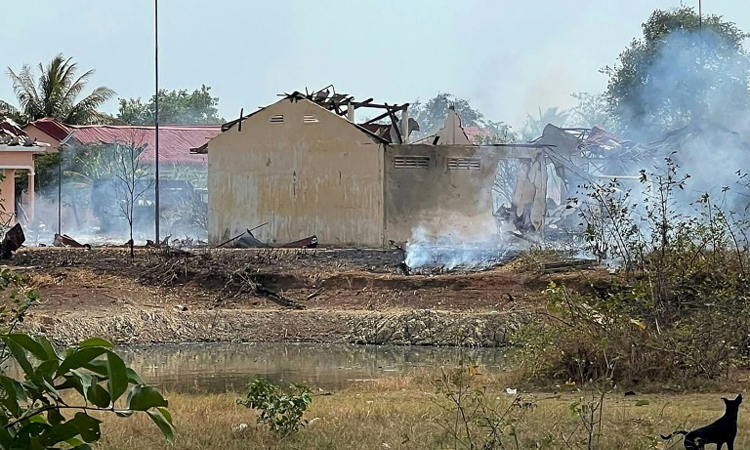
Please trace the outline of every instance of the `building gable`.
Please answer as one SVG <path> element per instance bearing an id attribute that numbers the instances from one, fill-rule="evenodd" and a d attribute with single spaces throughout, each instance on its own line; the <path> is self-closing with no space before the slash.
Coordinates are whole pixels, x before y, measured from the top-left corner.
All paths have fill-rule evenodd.
<path id="1" fill-rule="evenodd" d="M 199 153 L 205 153 L 215 148 L 236 147 L 238 134 L 242 136 L 242 141 L 259 142 L 295 139 L 334 140 L 347 140 L 357 144 L 375 144 L 386 143 L 383 139 L 358 125 L 354 124 L 307 99 L 289 96 L 240 119 L 224 125 L 224 131 L 201 148 L 195 150 Z"/>

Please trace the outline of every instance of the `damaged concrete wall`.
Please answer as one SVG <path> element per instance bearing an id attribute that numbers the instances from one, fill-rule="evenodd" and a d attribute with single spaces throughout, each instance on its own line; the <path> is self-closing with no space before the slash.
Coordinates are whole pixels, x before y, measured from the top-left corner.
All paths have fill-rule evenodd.
<path id="1" fill-rule="evenodd" d="M 422 144 L 388 146 L 385 153 L 385 197 L 386 239 L 404 243 L 409 240 L 414 229 L 422 227 L 430 234 L 445 236 L 448 232 L 464 236 L 476 236 L 480 240 L 496 229 L 492 211 L 492 187 L 498 163 L 504 151 L 495 147 L 459 146 L 435 146 Z"/>
<path id="2" fill-rule="evenodd" d="M 253 233 L 259 240 L 269 243 L 285 243 L 316 234 L 320 244 L 341 246 L 354 245 L 380 247 L 383 243 L 383 146 L 345 120 L 306 100 L 294 102 L 284 99 L 245 119 L 240 132 L 237 125 L 216 137 L 208 144 L 209 164 L 209 237 L 212 243 L 219 243 L 263 222 L 270 222 Z"/>
<path id="3" fill-rule="evenodd" d="M 461 124 L 461 120 L 453 107 L 450 107 L 444 125 L 432 138 L 433 140 L 437 137 L 437 145 L 451 145 L 455 144 L 464 145 L 471 145 L 471 142 L 467 136 Z"/>

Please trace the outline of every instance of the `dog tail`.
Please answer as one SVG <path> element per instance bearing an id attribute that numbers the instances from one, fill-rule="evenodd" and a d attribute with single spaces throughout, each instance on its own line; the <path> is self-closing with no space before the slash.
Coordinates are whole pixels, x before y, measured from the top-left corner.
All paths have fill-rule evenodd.
<path id="1" fill-rule="evenodd" d="M 667 436 L 661 435 L 660 436 L 663 440 L 667 440 L 671 439 L 674 435 L 687 435 L 688 433 L 688 431 L 682 430 L 677 430 L 679 431 L 675 431 Z"/>

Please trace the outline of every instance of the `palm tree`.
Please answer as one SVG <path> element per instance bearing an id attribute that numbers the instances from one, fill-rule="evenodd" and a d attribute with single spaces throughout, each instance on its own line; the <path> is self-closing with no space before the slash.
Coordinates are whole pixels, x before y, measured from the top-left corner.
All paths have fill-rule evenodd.
<path id="1" fill-rule="evenodd" d="M 30 65 L 24 65 L 18 74 L 9 67 L 7 72 L 13 83 L 13 88 L 19 104 L 19 113 L 27 121 L 32 121 L 47 117 L 53 117 L 65 123 L 72 124 L 91 124 L 109 121 L 109 116 L 97 110 L 100 106 L 117 94 L 112 89 L 105 87 L 97 87 L 87 96 L 80 100 L 76 101 L 84 89 L 90 77 L 94 74 L 94 70 L 87 71 L 82 75 L 76 78 L 77 64 L 72 62 L 72 58 L 65 58 L 63 54 L 59 54 L 48 63 L 46 68 L 40 63 L 38 67 L 40 75 L 37 81 Z"/>
<path id="2" fill-rule="evenodd" d="M 527 114 L 527 118 L 522 130 L 522 133 L 524 140 L 530 140 L 539 137 L 547 124 L 551 124 L 560 127 L 564 127 L 567 123 L 570 115 L 569 111 L 559 109 L 559 107 L 551 107 L 543 111 L 539 107 L 539 117 L 537 118 Z"/>

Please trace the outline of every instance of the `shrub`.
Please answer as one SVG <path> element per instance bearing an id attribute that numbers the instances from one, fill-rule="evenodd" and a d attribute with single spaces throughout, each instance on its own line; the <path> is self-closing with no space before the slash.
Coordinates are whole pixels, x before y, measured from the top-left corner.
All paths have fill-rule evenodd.
<path id="1" fill-rule="evenodd" d="M 509 404 L 497 395 L 504 395 L 492 390 L 478 381 L 479 375 L 476 367 L 461 364 L 457 367 L 447 370 L 441 369 L 441 377 L 434 382 L 438 395 L 436 403 L 445 413 L 437 423 L 444 431 L 440 447 L 449 444 L 456 448 L 494 450 L 492 449 L 519 448 L 519 441 L 516 426 L 525 411 L 535 408 L 537 404 L 531 399 L 526 400 L 520 395 L 516 395 Z"/>
<path id="2" fill-rule="evenodd" d="M 258 411 L 257 422 L 266 424 L 271 432 L 280 437 L 285 437 L 296 432 L 307 424 L 302 417 L 312 401 L 311 389 L 303 384 L 292 384 L 289 388 L 289 392 L 285 393 L 280 387 L 263 378 L 258 377 L 252 382 L 244 399 L 238 399 L 236 403 Z"/>
<path id="3" fill-rule="evenodd" d="M 612 281 L 591 283 L 593 293 L 571 292 L 563 286 L 551 285 L 546 291 L 549 305 L 533 326 L 517 334 L 514 339 L 519 346 L 518 360 L 532 377 L 575 380 L 579 383 L 607 380 L 628 384 L 649 380 L 658 381 L 674 378 L 693 379 L 715 379 L 726 375 L 732 366 L 746 365 L 750 357 L 750 323 L 747 298 L 749 275 L 748 222 L 705 193 L 687 206 L 681 193 L 690 176 L 678 176 L 678 166 L 667 157 L 665 173 L 648 175 L 642 171 L 643 192 L 635 195 L 614 180 L 605 186 L 587 186 L 587 197 L 580 211 L 587 250 L 602 259 L 615 262 L 624 270 Z"/>

